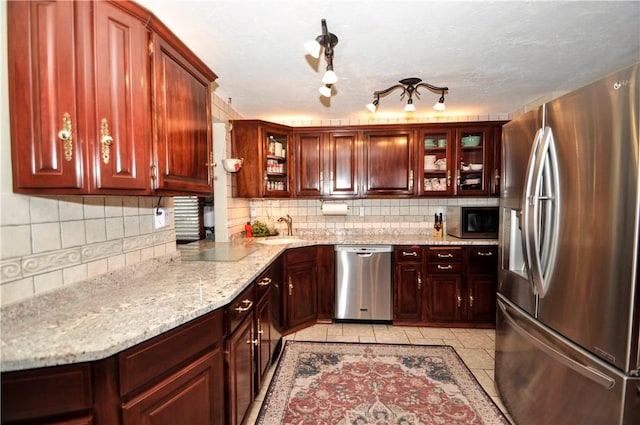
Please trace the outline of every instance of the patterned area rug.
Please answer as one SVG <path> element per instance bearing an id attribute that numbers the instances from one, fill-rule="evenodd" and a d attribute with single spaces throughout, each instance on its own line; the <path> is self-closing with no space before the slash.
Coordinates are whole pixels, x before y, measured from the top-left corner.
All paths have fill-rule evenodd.
<path id="1" fill-rule="evenodd" d="M 479 384 L 451 346 L 425 346 L 382 344 L 332 343 L 287 341 L 256 423 L 268 425 L 284 424 L 309 425 L 407 425 L 430 424 L 446 425 L 493 424 L 510 424 Z"/>

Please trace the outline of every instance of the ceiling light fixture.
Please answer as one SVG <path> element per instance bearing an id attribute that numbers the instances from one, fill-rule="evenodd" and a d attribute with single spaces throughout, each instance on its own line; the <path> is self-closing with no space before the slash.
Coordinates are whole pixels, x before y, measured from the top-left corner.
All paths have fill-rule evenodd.
<path id="1" fill-rule="evenodd" d="M 333 62 L 334 48 L 338 42 L 338 36 L 328 32 L 326 21 L 325 19 L 321 19 L 322 34 L 304 44 L 305 49 L 313 58 L 319 58 L 321 49 L 324 48 L 324 54 L 327 64 L 326 71 L 322 79 L 323 86 L 319 90 L 322 95 L 326 97 L 331 97 L 331 86 L 337 82 L 338 78 L 333 69 Z"/>
<path id="2" fill-rule="evenodd" d="M 402 99 L 406 94 L 408 97 L 407 103 L 404 109 L 405 112 L 412 112 L 416 110 L 415 106 L 413 103 L 413 96 L 419 99 L 420 95 L 417 88 L 424 87 L 435 93 L 440 93 L 441 95 L 437 103 L 432 107 L 439 111 L 445 111 L 445 101 L 444 97 L 446 92 L 448 92 L 448 87 L 440 87 L 425 83 L 424 84 L 420 78 L 407 78 L 399 81 L 400 84 L 394 85 L 384 90 L 376 91 L 373 93 L 374 99 L 370 104 L 366 105 L 367 109 L 372 112 L 376 112 L 379 103 L 380 97 L 385 96 L 394 90 L 399 88 L 403 90 L 400 97 Z"/>

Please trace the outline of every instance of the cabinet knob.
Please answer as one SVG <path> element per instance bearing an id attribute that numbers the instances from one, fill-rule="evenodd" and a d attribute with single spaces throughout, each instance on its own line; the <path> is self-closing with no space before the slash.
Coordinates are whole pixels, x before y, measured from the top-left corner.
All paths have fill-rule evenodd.
<path id="1" fill-rule="evenodd" d="M 259 345 L 259 340 L 257 339 L 253 340 L 247 340 L 246 343 L 249 344 L 253 344 L 255 346 Z"/>
<path id="2" fill-rule="evenodd" d="M 457 289 L 456 292 L 457 303 L 457 307 L 459 308 L 461 307 L 462 299 L 460 292 L 460 289 Z"/>
<path id="3" fill-rule="evenodd" d="M 470 289 L 469 296 L 469 307 L 473 307 L 474 299 L 473 293 L 472 289 Z"/>
<path id="4" fill-rule="evenodd" d="M 110 136 L 109 131 L 108 122 L 106 118 L 103 118 L 101 122 L 101 137 L 100 141 L 101 145 L 102 159 L 104 164 L 108 164 L 110 161 L 110 147 L 113 143 L 113 138 Z"/>
<path id="5" fill-rule="evenodd" d="M 289 277 L 288 280 L 289 296 L 292 296 L 293 286 L 291 277 Z"/>
<path id="6" fill-rule="evenodd" d="M 73 142 L 72 135 L 72 131 L 71 118 L 69 113 L 65 112 L 63 115 L 63 128 L 58 133 L 58 138 L 63 142 L 64 156 L 66 161 L 71 161 L 73 153 L 72 148 Z"/>
<path id="7" fill-rule="evenodd" d="M 421 274 L 422 273 L 418 272 L 417 280 L 418 286 L 418 290 L 421 290 L 422 282 Z"/>

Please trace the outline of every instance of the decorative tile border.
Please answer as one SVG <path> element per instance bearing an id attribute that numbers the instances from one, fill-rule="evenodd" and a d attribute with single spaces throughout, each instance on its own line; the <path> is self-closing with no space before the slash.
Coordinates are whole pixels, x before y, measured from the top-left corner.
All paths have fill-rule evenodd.
<path id="1" fill-rule="evenodd" d="M 168 229 L 163 231 L 127 238 L 120 240 L 103 242 L 85 245 L 68 249 L 46 252 L 27 256 L 0 260 L 0 282 L 4 284 L 13 281 L 87 263 L 100 259 L 114 257 L 125 253 L 168 243 L 175 240 L 175 229 Z"/>

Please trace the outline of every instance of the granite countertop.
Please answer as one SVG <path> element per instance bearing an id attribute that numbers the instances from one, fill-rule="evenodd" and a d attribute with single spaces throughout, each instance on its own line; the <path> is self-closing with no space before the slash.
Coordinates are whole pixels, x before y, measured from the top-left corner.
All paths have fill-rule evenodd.
<path id="1" fill-rule="evenodd" d="M 446 236 L 436 239 L 426 235 L 406 236 L 380 234 L 372 236 L 315 236 L 295 237 L 301 241 L 285 245 L 265 245 L 252 240 L 233 244 L 201 241 L 179 247 L 178 252 L 90 280 L 81 282 L 19 303 L 9 305 L 0 309 L 2 332 L 0 343 L 1 357 L 0 370 L 5 371 L 19 370 L 104 359 L 230 303 L 286 248 L 316 245 L 360 244 L 425 245 L 496 245 L 498 240 L 463 240 Z M 187 261 L 199 255 L 203 261 Z"/>

